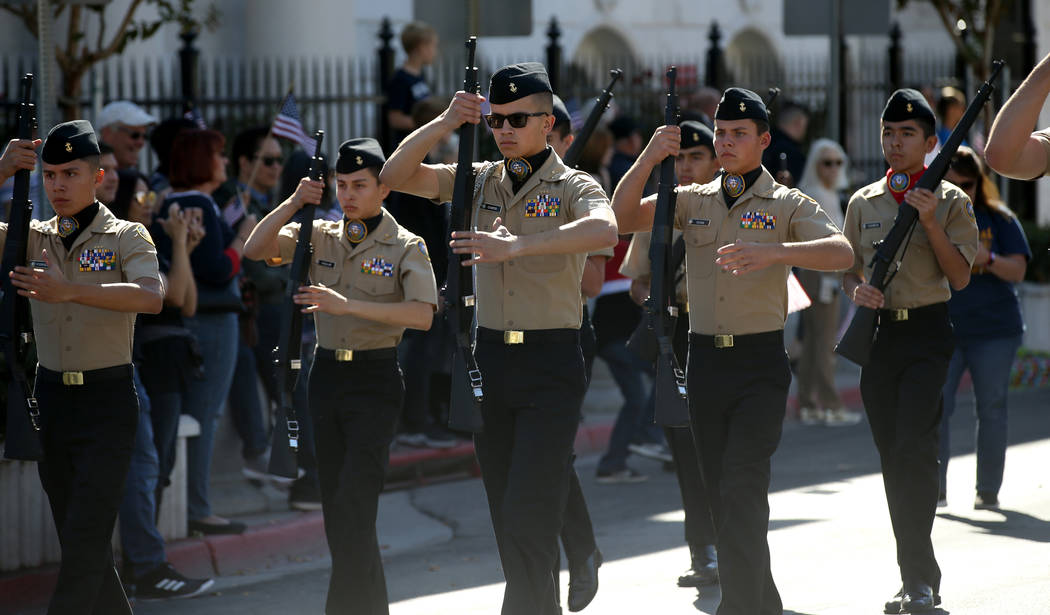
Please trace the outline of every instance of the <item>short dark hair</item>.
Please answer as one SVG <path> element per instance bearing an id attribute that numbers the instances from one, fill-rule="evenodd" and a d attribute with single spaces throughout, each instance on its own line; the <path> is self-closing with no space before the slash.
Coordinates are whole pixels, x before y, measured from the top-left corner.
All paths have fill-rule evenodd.
<path id="1" fill-rule="evenodd" d="M 270 133 L 268 127 L 264 126 L 257 126 L 240 131 L 235 137 L 232 146 L 231 157 L 235 167 L 238 163 L 241 156 L 251 160 L 262 145 L 263 142 Z"/>
<path id="2" fill-rule="evenodd" d="M 768 121 L 753 119 L 752 120 L 756 126 L 757 134 L 759 136 L 770 131 L 770 126 Z"/>
<path id="3" fill-rule="evenodd" d="M 185 189 L 214 180 L 214 168 L 212 158 L 214 154 L 223 152 L 226 140 L 221 133 L 211 130 L 194 129 L 181 132 L 176 137 L 171 148 L 170 165 L 170 182 L 173 188 Z"/>
<path id="4" fill-rule="evenodd" d="M 565 121 L 560 121 L 555 123 L 552 129 L 552 133 L 556 133 L 563 139 L 567 137 L 572 134 L 571 122 Z"/>
<path id="5" fill-rule="evenodd" d="M 104 156 L 105 155 L 114 153 L 114 149 L 108 144 L 100 140 L 99 144 L 100 156 Z"/>
<path id="6" fill-rule="evenodd" d="M 922 131 L 924 140 L 930 137 L 936 135 L 936 130 L 933 122 L 924 119 L 920 119 L 916 118 L 915 121 L 919 126 Z"/>

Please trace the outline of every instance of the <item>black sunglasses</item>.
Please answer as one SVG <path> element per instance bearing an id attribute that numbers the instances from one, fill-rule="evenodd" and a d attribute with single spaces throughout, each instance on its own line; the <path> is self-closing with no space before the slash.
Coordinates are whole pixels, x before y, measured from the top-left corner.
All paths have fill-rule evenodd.
<path id="1" fill-rule="evenodd" d="M 495 113 L 484 116 L 486 123 L 493 129 L 499 129 L 503 127 L 504 119 L 508 121 L 511 127 L 516 128 L 523 128 L 527 123 L 530 117 L 535 117 L 548 115 L 548 112 L 536 112 L 532 113 L 516 112 L 508 115 L 496 114 Z"/>
<path id="2" fill-rule="evenodd" d="M 130 139 L 135 140 L 146 139 L 147 133 L 143 131 L 135 131 L 131 130 L 126 127 L 121 127 L 122 131 L 126 133 Z"/>
<path id="3" fill-rule="evenodd" d="M 261 162 L 266 166 L 273 166 L 282 162 L 282 158 L 279 156 L 256 156 L 252 159 L 261 159 Z"/>

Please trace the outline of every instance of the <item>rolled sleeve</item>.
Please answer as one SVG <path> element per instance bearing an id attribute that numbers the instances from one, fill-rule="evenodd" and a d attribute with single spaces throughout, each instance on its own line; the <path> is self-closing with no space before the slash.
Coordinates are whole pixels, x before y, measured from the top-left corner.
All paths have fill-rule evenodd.
<path id="1" fill-rule="evenodd" d="M 969 266 L 972 266 L 979 248 L 979 234 L 974 215 L 972 205 L 966 196 L 955 196 L 950 204 L 944 226 L 945 231 L 949 238 L 966 260 Z"/>
<path id="2" fill-rule="evenodd" d="M 598 183 L 588 175 L 580 173 L 575 180 L 579 183 L 572 195 L 571 215 L 573 220 L 578 220 L 589 216 L 593 211 L 606 210 L 612 218 L 612 210 L 607 196 Z"/>
<path id="3" fill-rule="evenodd" d="M 789 194 L 797 202 L 789 222 L 788 236 L 791 241 L 809 241 L 829 237 L 840 233 L 840 231 L 828 215 L 814 199 L 796 190 L 792 190 Z"/>
<path id="4" fill-rule="evenodd" d="M 624 259 L 619 270 L 620 274 L 633 279 L 649 278 L 651 274 L 651 267 L 649 257 L 649 249 L 651 238 L 651 232 L 640 232 L 634 234 Z"/>
<path id="5" fill-rule="evenodd" d="M 402 259 L 400 269 L 401 282 L 405 301 L 416 301 L 430 304 L 436 308 L 437 304 L 437 294 L 436 283 L 426 245 L 422 239 L 416 238 L 409 243 Z"/>
<path id="6" fill-rule="evenodd" d="M 121 265 L 125 280 L 131 282 L 143 278 L 160 280 L 159 267 L 156 249 L 152 239 L 143 225 L 138 223 L 130 225 L 121 232 L 119 238 L 119 249 L 122 261 Z"/>
<path id="7" fill-rule="evenodd" d="M 1042 176 L 1050 175 L 1050 128 L 1032 133 L 1032 137 L 1041 143 L 1044 149 L 1046 157 L 1046 167 L 1043 172 Z"/>
<path id="8" fill-rule="evenodd" d="M 436 172 L 438 183 L 438 196 L 432 200 L 436 203 L 443 203 L 450 202 L 452 198 L 457 167 L 457 164 L 439 164 L 435 165 L 427 165 Z"/>
<path id="9" fill-rule="evenodd" d="M 279 252 L 277 260 L 271 260 L 267 262 L 268 265 L 275 266 L 290 263 L 294 257 L 295 249 L 301 227 L 301 223 L 293 222 L 283 226 L 280 230 L 277 237 Z"/>

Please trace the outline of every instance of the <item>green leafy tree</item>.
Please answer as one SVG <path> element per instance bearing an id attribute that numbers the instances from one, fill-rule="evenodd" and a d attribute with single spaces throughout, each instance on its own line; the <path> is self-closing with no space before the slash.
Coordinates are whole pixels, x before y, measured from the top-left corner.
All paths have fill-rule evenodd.
<path id="1" fill-rule="evenodd" d="M 131 0 L 115 29 L 107 33 L 105 13 L 105 5 L 66 5 L 55 1 L 54 11 L 56 20 L 68 12 L 65 39 L 56 41 L 55 58 L 62 76 L 59 104 L 64 119 L 71 120 L 80 116 L 80 101 L 83 78 L 92 66 L 124 51 L 129 43 L 149 39 L 165 24 L 176 23 L 181 31 L 213 29 L 219 25 L 221 14 L 214 4 L 209 5 L 202 19 L 195 17 L 192 11 L 196 0 Z M 20 18 L 30 33 L 38 37 L 38 3 L 16 4 L 0 2 L 0 8 Z M 155 6 L 157 14 L 155 18 L 141 18 L 139 11 L 143 6 Z M 91 41 L 85 28 L 91 21 L 97 21 L 97 32 Z"/>

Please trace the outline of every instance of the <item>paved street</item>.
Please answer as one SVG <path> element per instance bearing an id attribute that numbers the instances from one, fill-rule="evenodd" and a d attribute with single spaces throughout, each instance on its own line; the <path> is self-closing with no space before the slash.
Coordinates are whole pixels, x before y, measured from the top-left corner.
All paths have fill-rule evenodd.
<path id="1" fill-rule="evenodd" d="M 891 533 L 874 448 L 866 425 L 837 429 L 804 427 L 789 422 L 774 463 L 770 541 L 774 573 L 788 614 L 823 615 L 881 613 L 881 604 L 899 587 Z M 1011 394 L 1011 444 L 1002 496 L 1003 512 L 973 511 L 974 456 L 966 451 L 972 447 L 972 404 L 962 399 L 953 425 L 956 456 L 950 465 L 948 507 L 939 511 L 933 538 L 943 573 L 944 614 L 1045 615 L 1050 591 L 1050 485 L 1046 461 L 1050 456 L 1050 389 Z M 596 485 L 593 479 L 596 457 L 577 462 L 606 562 L 600 571 L 601 589 L 586 613 L 713 614 L 718 600 L 717 588 L 702 592 L 677 588 L 674 581 L 689 563 L 682 537 L 680 502 L 673 476 L 662 472 L 658 464 L 640 460 L 631 462 L 652 477 L 644 484 L 617 486 Z M 498 614 L 503 581 L 479 480 L 466 480 L 415 489 L 409 493 L 411 505 L 429 517 L 428 522 L 449 525 L 453 537 L 446 542 L 391 556 L 385 564 L 393 614 Z M 220 579 L 215 594 L 186 601 L 137 605 L 136 613 L 156 615 L 192 612 L 196 615 L 321 613 L 329 574 L 326 561 L 306 562 L 263 576 Z"/>

